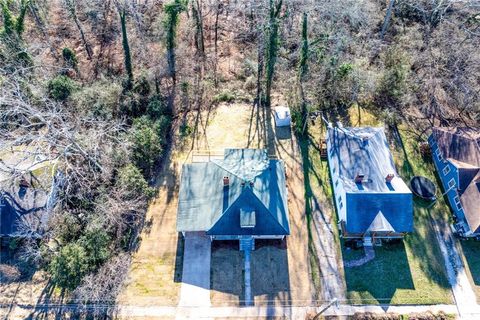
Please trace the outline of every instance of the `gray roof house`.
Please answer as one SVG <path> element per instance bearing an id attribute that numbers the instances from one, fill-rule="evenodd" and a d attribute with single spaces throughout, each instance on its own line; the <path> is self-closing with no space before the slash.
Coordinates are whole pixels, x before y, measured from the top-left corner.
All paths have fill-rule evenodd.
<path id="1" fill-rule="evenodd" d="M 177 216 L 177 231 L 182 232 L 201 231 L 210 236 L 212 240 L 235 240 L 243 238 L 264 238 L 269 239 L 282 238 L 290 233 L 288 218 L 287 195 L 285 180 L 285 170 L 283 161 L 269 159 L 266 150 L 260 149 L 225 149 L 224 159 L 214 159 L 208 162 L 185 164 L 182 171 Z"/>
<path id="2" fill-rule="evenodd" d="M 286 180 L 283 160 L 269 159 L 265 149 L 225 149 L 223 159 L 215 159 L 208 162 L 184 164 L 182 169 L 177 216 L 177 230 L 185 236 L 190 232 L 204 233 L 212 240 L 238 240 L 240 244 L 240 249 L 245 255 L 244 277 L 245 283 L 245 305 L 253 304 L 250 280 L 250 252 L 255 248 L 255 239 L 281 239 L 290 234 L 288 214 Z"/>
<path id="3" fill-rule="evenodd" d="M 343 238 L 375 239 L 401 238 L 404 234 L 413 230 L 413 199 L 411 191 L 402 179 L 398 176 L 383 128 L 365 127 L 333 127 L 329 125 L 327 136 L 327 145 L 328 159 L 341 233 Z"/>

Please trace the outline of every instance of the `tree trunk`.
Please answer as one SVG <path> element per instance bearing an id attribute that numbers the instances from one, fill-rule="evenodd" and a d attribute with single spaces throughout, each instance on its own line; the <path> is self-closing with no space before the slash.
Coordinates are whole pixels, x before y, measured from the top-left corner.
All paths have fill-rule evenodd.
<path id="1" fill-rule="evenodd" d="M 125 89 L 130 90 L 133 86 L 133 71 L 131 59 L 131 55 L 128 40 L 126 26 L 126 12 L 124 8 L 120 9 L 119 7 L 119 12 L 121 20 L 122 38 L 122 42 L 124 53 L 124 57 L 125 67 L 127 75 L 127 81 Z"/>
<path id="2" fill-rule="evenodd" d="M 197 54 L 201 57 L 205 57 L 204 41 L 203 24 L 203 20 L 200 0 L 195 0 L 195 1 L 192 5 L 192 15 L 195 21 L 196 28 L 195 37 L 195 44 L 197 52 Z"/>
<path id="3" fill-rule="evenodd" d="M 214 29 L 214 55 L 215 53 L 214 62 L 214 83 L 215 87 L 218 87 L 218 74 L 217 76 L 218 70 L 218 35 L 219 17 L 221 10 L 221 3 L 217 0 Z"/>
<path id="4" fill-rule="evenodd" d="M 395 2 L 395 0 L 390 0 L 385 17 L 381 32 L 381 39 L 383 39 L 387 30 L 391 17 L 393 9 Z"/>
<path id="5" fill-rule="evenodd" d="M 74 21 L 80 33 L 82 41 L 84 45 L 85 49 L 87 53 L 88 59 L 91 60 L 93 55 L 93 53 L 90 45 L 86 39 L 84 32 L 76 15 L 74 15 Z"/>

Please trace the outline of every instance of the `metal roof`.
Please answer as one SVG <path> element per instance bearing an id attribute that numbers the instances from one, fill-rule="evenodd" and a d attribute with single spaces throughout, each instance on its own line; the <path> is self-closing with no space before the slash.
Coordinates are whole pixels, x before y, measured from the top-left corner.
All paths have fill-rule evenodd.
<path id="1" fill-rule="evenodd" d="M 407 185 L 398 175 L 389 148 L 383 128 L 365 127 L 353 127 L 349 128 L 329 128 L 327 138 L 329 163 L 335 176 L 342 180 L 344 187 L 347 192 L 366 192 L 409 193 L 411 192 Z M 357 174 L 361 174 L 365 175 L 365 181 L 361 184 L 355 183 L 355 178 Z M 395 176 L 390 183 L 386 183 L 385 178 L 388 174 L 394 174 Z"/>
<path id="2" fill-rule="evenodd" d="M 206 231 L 210 234 L 261 234 L 278 235 L 289 234 L 287 199 L 284 163 L 280 160 L 269 160 L 266 151 L 262 149 L 226 149 L 223 160 L 214 160 L 210 162 L 185 164 L 182 170 L 177 217 L 177 231 Z M 240 212 L 242 208 L 254 208 L 256 224 L 254 228 L 248 228 L 248 233 L 240 227 Z M 224 186 L 223 177 L 229 177 L 228 186 Z"/>

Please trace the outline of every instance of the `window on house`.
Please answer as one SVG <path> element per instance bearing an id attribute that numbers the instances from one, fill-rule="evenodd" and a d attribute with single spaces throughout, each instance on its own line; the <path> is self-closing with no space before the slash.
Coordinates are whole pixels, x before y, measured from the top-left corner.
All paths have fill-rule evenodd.
<path id="1" fill-rule="evenodd" d="M 339 204 L 339 208 L 342 209 L 343 207 L 343 202 L 340 202 Z"/>
<path id="2" fill-rule="evenodd" d="M 455 181 L 452 177 L 448 183 L 448 189 L 450 189 L 454 187 L 455 185 Z"/>
<path id="3" fill-rule="evenodd" d="M 449 165 L 447 165 L 443 170 L 443 174 L 445 175 L 449 175 L 447 174 L 450 173 L 451 170 Z"/>
<path id="4" fill-rule="evenodd" d="M 461 210 L 462 208 L 460 200 L 458 195 L 454 197 L 454 202 L 458 210 Z"/>

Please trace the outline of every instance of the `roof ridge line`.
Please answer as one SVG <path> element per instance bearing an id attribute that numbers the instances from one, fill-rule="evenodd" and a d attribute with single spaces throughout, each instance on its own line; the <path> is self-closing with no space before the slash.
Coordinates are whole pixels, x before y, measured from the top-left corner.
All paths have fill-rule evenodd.
<path id="1" fill-rule="evenodd" d="M 231 203 L 217 218 L 213 223 L 212 221 L 210 228 L 207 230 L 205 231 L 207 232 L 214 227 L 219 220 L 223 217 L 226 212 L 230 210 L 233 205 L 238 201 L 243 192 L 243 189 L 242 191 L 235 200 L 231 202 Z"/>
<path id="2" fill-rule="evenodd" d="M 241 177 L 237 174 L 226 168 L 220 164 L 216 161 L 214 161 L 219 159 L 211 159 L 213 160 L 209 161 L 213 163 L 223 170 L 231 174 L 244 181 L 245 181 L 245 179 Z M 222 159 L 221 161 L 223 161 Z"/>

